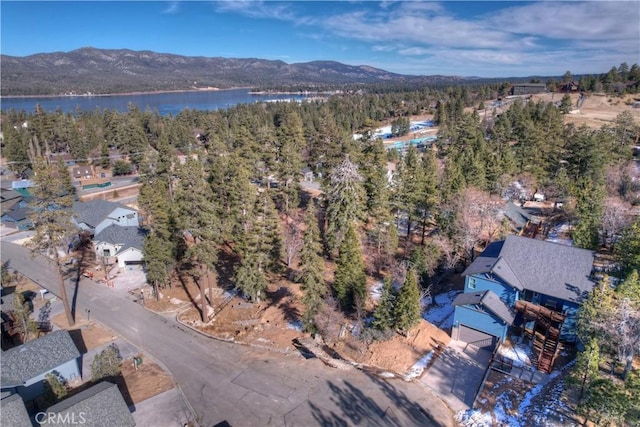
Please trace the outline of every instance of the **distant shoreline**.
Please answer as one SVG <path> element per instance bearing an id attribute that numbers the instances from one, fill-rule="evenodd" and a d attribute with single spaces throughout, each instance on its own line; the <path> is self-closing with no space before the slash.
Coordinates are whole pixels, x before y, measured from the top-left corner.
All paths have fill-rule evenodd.
<path id="1" fill-rule="evenodd" d="M 234 87 L 221 89 L 216 87 L 209 87 L 205 88 L 199 88 L 171 90 L 146 91 L 100 94 L 78 94 L 70 95 L 66 94 L 48 95 L 20 95 L 0 96 L 0 99 L 22 99 L 45 98 L 84 98 L 99 97 L 122 96 L 152 95 L 159 94 L 174 93 L 197 92 L 207 92 L 222 91 L 239 90 L 243 89 L 250 90 L 252 87 Z M 248 92 L 251 94 L 257 94 L 260 92 Z"/>

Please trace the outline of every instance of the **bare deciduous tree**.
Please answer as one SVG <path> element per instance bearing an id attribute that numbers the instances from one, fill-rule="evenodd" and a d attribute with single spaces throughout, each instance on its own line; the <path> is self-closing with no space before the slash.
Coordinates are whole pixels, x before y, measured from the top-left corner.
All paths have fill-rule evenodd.
<path id="1" fill-rule="evenodd" d="M 298 226 L 299 220 L 297 216 L 287 220 L 284 227 L 285 239 L 284 243 L 285 245 L 287 267 L 290 269 L 293 267 L 293 262 L 298 256 L 303 244 L 303 240 L 301 231 Z"/>
<path id="2" fill-rule="evenodd" d="M 619 235 L 621 231 L 631 224 L 629 213 L 630 208 L 629 204 L 625 202 L 618 197 L 608 197 L 605 202 L 604 210 L 601 223 L 601 230 L 605 244 L 609 245 L 613 243 L 616 235 Z"/>

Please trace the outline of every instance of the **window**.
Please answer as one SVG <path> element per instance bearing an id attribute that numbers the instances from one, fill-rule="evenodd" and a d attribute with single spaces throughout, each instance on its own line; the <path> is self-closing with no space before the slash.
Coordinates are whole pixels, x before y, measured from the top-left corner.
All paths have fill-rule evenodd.
<path id="1" fill-rule="evenodd" d="M 110 249 L 104 249 L 103 252 L 103 256 L 105 257 L 109 257 L 110 255 Z"/>
<path id="2" fill-rule="evenodd" d="M 474 278 L 469 278 L 468 281 L 468 288 L 471 289 L 476 289 L 476 279 Z"/>
<path id="3" fill-rule="evenodd" d="M 133 219 L 135 216 L 135 214 L 131 213 L 133 214 L 127 214 L 126 217 L 128 219 Z"/>

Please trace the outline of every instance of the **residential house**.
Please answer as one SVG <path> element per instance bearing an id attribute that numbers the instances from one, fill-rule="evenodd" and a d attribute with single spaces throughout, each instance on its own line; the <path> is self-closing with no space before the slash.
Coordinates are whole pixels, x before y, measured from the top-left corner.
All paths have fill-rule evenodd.
<path id="1" fill-rule="evenodd" d="M 7 396 L 2 396 L 2 400 L 0 400 L 0 425 L 5 426 L 31 426 L 32 424 L 24 403 L 19 394 L 10 394 Z"/>
<path id="2" fill-rule="evenodd" d="M 512 230 L 517 235 L 533 238 L 537 237 L 539 233 L 541 233 L 543 229 L 543 224 L 540 218 L 523 208 L 510 201 L 504 206 L 503 212 L 504 216 L 508 219 Z"/>
<path id="3" fill-rule="evenodd" d="M 306 167 L 301 170 L 301 173 L 303 177 L 303 181 L 308 182 L 313 182 L 314 180 L 314 174 L 311 168 L 307 167 Z"/>
<path id="4" fill-rule="evenodd" d="M 120 270 L 125 271 L 139 270 L 143 269 L 144 264 L 142 251 L 143 247 L 144 233 L 142 229 L 136 226 L 128 226 L 124 227 L 114 224 L 103 229 L 100 233 L 95 235 L 93 241 L 95 253 L 99 259 L 103 258 L 107 264 L 117 263 Z"/>
<path id="5" fill-rule="evenodd" d="M 77 166 L 72 169 L 72 173 L 73 179 L 78 181 L 83 180 L 94 178 L 94 174 L 93 170 L 91 166 L 83 165 L 79 166 Z"/>
<path id="6" fill-rule="evenodd" d="M 66 152 L 61 152 L 57 153 L 53 153 L 49 154 L 49 158 L 50 162 L 55 163 L 57 162 L 59 158 L 62 158 L 65 163 L 67 167 L 75 166 L 77 162 L 73 158 L 70 153 Z"/>
<path id="7" fill-rule="evenodd" d="M 0 211 L 5 212 L 12 208 L 15 205 L 22 200 L 23 195 L 14 190 L 2 188 L 0 191 Z"/>
<path id="8" fill-rule="evenodd" d="M 48 408 L 44 419 L 61 420 L 69 420 L 63 425 L 85 425 L 95 427 L 134 427 L 136 423 L 121 393 L 116 385 L 107 381 L 103 381 Z"/>
<path id="9" fill-rule="evenodd" d="M 35 399 L 43 393 L 43 384 L 46 374 L 55 371 L 67 381 L 74 380 L 81 377 L 79 360 L 80 354 L 68 331 L 64 330 L 58 330 L 3 352 L 0 362 L 1 371 L 0 376 L 0 391 L 5 392 L 18 393 L 25 402 Z"/>
<path id="10" fill-rule="evenodd" d="M 550 370 L 557 353 L 559 341 L 575 341 L 575 315 L 582 301 L 593 289 L 595 283 L 591 280 L 594 258 L 594 252 L 560 244 L 517 236 L 508 236 L 505 240 L 491 243 L 479 257 L 464 271 L 465 283 L 464 293 L 458 296 L 453 303 L 455 307 L 452 338 L 481 346 L 490 346 L 507 337 L 509 331 L 525 340 L 538 350 L 538 369 Z"/>
<path id="11" fill-rule="evenodd" d="M 514 84 L 511 89 L 511 95 L 522 95 L 544 93 L 548 90 L 545 83 L 521 83 L 519 84 Z"/>
<path id="12" fill-rule="evenodd" d="M 30 188 L 34 186 L 34 182 L 32 180 L 26 179 L 20 179 L 22 180 L 12 181 L 11 187 L 13 190 L 24 189 Z"/>
<path id="13" fill-rule="evenodd" d="M 73 208 L 72 222 L 82 230 L 94 235 L 96 235 L 109 226 L 113 224 L 119 225 L 125 227 L 133 226 L 137 227 L 139 225 L 138 212 L 135 210 L 119 203 L 99 199 L 85 202 L 78 201 L 74 203 Z"/>
<path id="14" fill-rule="evenodd" d="M 33 228 L 33 223 L 28 217 L 28 209 L 25 205 L 24 207 L 19 204 L 6 211 L 3 210 L 3 213 L 0 219 L 3 225 L 20 230 L 28 230 Z"/>

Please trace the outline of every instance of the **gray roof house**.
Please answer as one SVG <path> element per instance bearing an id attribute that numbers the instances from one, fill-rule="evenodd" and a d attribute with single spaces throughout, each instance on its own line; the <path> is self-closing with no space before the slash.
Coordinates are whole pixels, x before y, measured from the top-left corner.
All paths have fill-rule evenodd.
<path id="1" fill-rule="evenodd" d="M 457 296 L 452 303 L 453 306 L 462 305 L 474 305 L 479 307 L 479 308 L 488 310 L 504 321 L 507 325 L 512 325 L 515 318 L 515 312 L 509 307 L 494 293 L 487 290 L 487 291 L 472 293 L 462 293 Z"/>
<path id="2" fill-rule="evenodd" d="M 112 224 L 116 224 L 122 226 L 139 226 L 138 214 L 136 210 L 128 207 L 119 203 L 98 199 L 85 202 L 79 201 L 74 203 L 73 208 L 72 222 L 81 229 L 95 235 L 99 234 L 102 230 Z"/>
<path id="3" fill-rule="evenodd" d="M 485 250 L 465 271 L 462 275 L 467 276 L 477 274 L 494 274 L 510 285 L 520 290 L 527 290 L 550 296 L 574 303 L 580 303 L 587 294 L 592 291 L 594 284 L 590 277 L 592 271 L 594 259 L 594 253 L 588 250 L 526 237 L 512 236 L 507 236 L 505 240 L 491 243 Z"/>
<path id="4" fill-rule="evenodd" d="M 117 258 L 118 266 L 125 271 L 142 265 L 143 255 L 142 251 L 144 238 L 144 230 L 138 227 L 133 226 L 123 227 L 113 223 L 94 236 L 93 242 L 96 255 L 99 257 Z"/>
<path id="5" fill-rule="evenodd" d="M 24 403 L 20 395 L 16 394 L 12 394 L 0 400 L 0 425 L 14 427 L 31 426 L 32 424 Z"/>
<path id="6" fill-rule="evenodd" d="M 73 380 L 81 376 L 79 363 L 80 353 L 67 330 L 58 330 L 2 353 L 0 361 L 0 390 L 19 393 L 25 401 L 32 400 L 42 394 L 45 375 L 56 370 L 65 380 Z"/>
<path id="7" fill-rule="evenodd" d="M 76 425 L 80 424 L 89 427 L 132 427 L 136 424 L 124 399 L 117 386 L 107 381 L 103 381 L 48 408 L 46 414 L 60 414 L 52 419 L 61 420 L 68 420 L 68 423 L 56 423 L 56 425 Z"/>
<path id="8" fill-rule="evenodd" d="M 538 356 L 538 369 L 550 371 L 557 354 L 559 340 L 575 341 L 575 315 L 582 302 L 593 289 L 595 284 L 591 278 L 594 256 L 592 251 L 526 237 L 511 235 L 504 240 L 491 243 L 464 271 L 465 285 L 464 292 L 454 300 L 455 311 L 452 338 L 469 343 L 494 344 L 499 340 L 506 340 L 510 327 L 524 336 L 541 337 L 531 332 L 537 329 L 545 331 L 544 337 L 537 347 L 543 349 Z"/>

